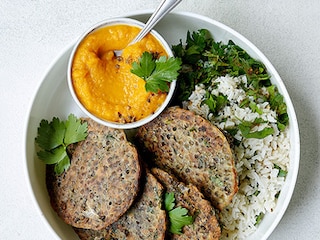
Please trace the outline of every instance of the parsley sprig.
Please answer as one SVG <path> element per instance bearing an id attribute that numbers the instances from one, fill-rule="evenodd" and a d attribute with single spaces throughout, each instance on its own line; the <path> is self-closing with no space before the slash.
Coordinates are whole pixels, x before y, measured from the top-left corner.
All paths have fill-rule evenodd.
<path id="1" fill-rule="evenodd" d="M 175 206 L 175 200 L 174 193 L 170 192 L 172 193 L 166 193 L 165 196 L 165 208 L 168 214 L 170 222 L 170 227 L 169 231 L 174 234 L 182 234 L 182 228 L 187 225 L 191 225 L 193 222 L 193 217 L 188 215 L 188 211 L 186 208 L 182 208 L 181 206 L 174 208 Z"/>
<path id="2" fill-rule="evenodd" d="M 159 59 L 155 59 L 153 54 L 149 52 L 144 52 L 138 62 L 133 62 L 131 72 L 136 75 L 140 77 L 146 81 L 145 87 L 146 91 L 151 92 L 158 93 L 158 91 L 167 92 L 169 91 L 169 87 L 168 83 L 172 82 L 172 81 L 177 79 L 178 73 L 181 67 L 181 59 L 172 57 L 168 58 L 162 55 Z"/>
<path id="3" fill-rule="evenodd" d="M 40 125 L 38 129 L 38 134 L 35 140 L 38 145 L 41 149 L 37 153 L 38 158 L 43 161 L 47 164 L 55 164 L 54 169 L 55 173 L 59 175 L 65 171 L 70 167 L 70 159 L 67 153 L 67 146 L 74 143 L 81 141 L 85 139 L 87 135 L 87 122 L 81 123 L 81 120 L 76 118 L 73 114 L 70 114 L 65 122 L 56 117 L 53 118 L 51 122 L 49 122 L 45 119 L 41 120 Z"/>

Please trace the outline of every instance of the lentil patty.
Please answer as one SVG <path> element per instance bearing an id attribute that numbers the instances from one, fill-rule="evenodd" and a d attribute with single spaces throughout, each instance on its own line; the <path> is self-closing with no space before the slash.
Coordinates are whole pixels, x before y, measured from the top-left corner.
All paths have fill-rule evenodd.
<path id="1" fill-rule="evenodd" d="M 105 228 L 117 220 L 129 209 L 136 197 L 139 190 L 139 182 L 141 169 L 136 148 L 127 141 L 126 136 L 123 130 L 117 130 L 103 126 L 89 119 L 82 119 L 88 122 L 88 135 L 85 140 L 73 145 L 68 149 L 71 161 L 70 169 L 59 176 L 55 175 L 51 166 L 47 166 L 46 183 L 52 207 L 57 213 L 66 223 L 78 228 L 86 228 L 98 230 Z"/>
<path id="2" fill-rule="evenodd" d="M 75 229 L 75 231 L 81 239 L 85 240 L 108 239 L 130 239 L 134 240 L 137 239 L 160 240 L 165 239 L 167 222 L 166 219 L 166 214 L 165 210 L 162 210 L 162 203 L 163 187 L 151 173 L 147 173 L 145 179 L 146 182 L 143 189 L 142 194 L 127 212 L 116 222 L 105 229 L 97 231 L 86 229 Z"/>
<path id="3" fill-rule="evenodd" d="M 223 133 L 216 127 L 200 116 L 196 115 L 190 111 L 177 107 L 170 107 L 157 118 L 151 122 L 139 128 L 137 138 L 142 144 L 153 156 L 153 163 L 157 166 L 177 177 L 184 182 L 194 184 L 212 203 L 216 207 L 221 210 L 231 202 L 232 198 L 238 189 L 236 172 L 234 164 L 234 157 L 229 144 Z"/>
<path id="4" fill-rule="evenodd" d="M 194 185 L 190 184 L 185 184 L 177 180 L 177 179 L 166 172 L 158 168 L 150 169 L 154 175 L 166 189 L 166 192 L 174 192 L 176 206 L 188 209 L 188 214 L 192 216 L 194 220 L 193 224 L 184 226 L 182 230 L 183 234 L 171 234 L 170 239 L 179 240 L 187 239 L 208 240 L 218 240 L 221 235 L 221 230 L 219 224 L 215 215 L 215 210 L 209 201 L 205 199 L 203 195 Z"/>

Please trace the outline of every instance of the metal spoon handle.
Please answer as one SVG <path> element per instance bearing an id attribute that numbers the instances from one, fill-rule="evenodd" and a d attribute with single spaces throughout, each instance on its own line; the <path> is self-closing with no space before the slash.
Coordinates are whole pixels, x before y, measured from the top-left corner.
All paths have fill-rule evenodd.
<path id="1" fill-rule="evenodd" d="M 152 15 L 151 16 L 144 27 L 136 37 L 132 40 L 131 44 L 133 44 L 139 41 L 144 38 L 144 36 L 148 34 L 159 21 L 168 13 L 179 4 L 182 0 L 163 0 Z"/>

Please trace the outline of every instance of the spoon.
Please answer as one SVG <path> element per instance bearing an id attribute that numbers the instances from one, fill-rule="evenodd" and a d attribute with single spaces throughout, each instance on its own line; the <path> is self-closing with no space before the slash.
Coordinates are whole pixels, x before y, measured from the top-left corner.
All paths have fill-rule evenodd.
<path id="1" fill-rule="evenodd" d="M 145 37 L 153 28 L 162 18 L 179 4 L 182 0 L 162 0 L 162 1 L 155 11 L 151 16 L 143 28 L 139 33 L 128 45 L 128 46 L 133 44 L 139 41 Z M 122 55 L 123 49 L 119 50 L 114 50 L 114 53 L 116 57 L 120 57 Z"/>

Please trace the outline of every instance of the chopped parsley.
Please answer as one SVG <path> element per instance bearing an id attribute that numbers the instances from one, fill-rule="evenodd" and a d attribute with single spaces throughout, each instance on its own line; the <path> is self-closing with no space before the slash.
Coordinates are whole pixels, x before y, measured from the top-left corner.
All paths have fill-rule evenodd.
<path id="1" fill-rule="evenodd" d="M 43 119 L 40 123 L 35 141 L 41 149 L 37 153 L 38 158 L 43 161 L 47 164 L 54 164 L 54 170 L 57 175 L 59 175 L 65 171 L 70 167 L 70 161 L 69 157 L 67 153 L 67 146 L 74 143 L 81 141 L 85 139 L 87 135 L 87 123 L 81 123 L 81 120 L 76 118 L 73 114 L 70 114 L 65 122 L 56 117 L 53 118 L 51 122 Z"/>
<path id="2" fill-rule="evenodd" d="M 256 226 L 260 224 L 264 216 L 264 213 L 261 212 L 260 214 L 256 216 L 256 220 L 255 225 Z"/>
<path id="3" fill-rule="evenodd" d="M 144 52 L 138 62 L 133 62 L 131 72 L 136 75 L 140 77 L 146 81 L 145 88 L 147 92 L 151 92 L 158 93 L 158 91 L 167 92 L 169 91 L 169 87 L 168 83 L 169 83 L 177 79 L 179 73 L 178 72 L 181 67 L 181 59 L 172 57 L 168 58 L 162 55 L 159 59 L 155 59 L 154 55 L 148 52 Z"/>
<path id="4" fill-rule="evenodd" d="M 201 29 L 192 33 L 188 31 L 185 44 L 180 43 L 172 47 L 175 56 L 182 59 L 182 67 L 177 80 L 177 104 L 187 100 L 195 89 L 195 85 L 203 84 L 207 91 L 202 104 L 206 104 L 209 108 L 210 112 L 213 116 L 217 116 L 219 112 L 224 106 L 228 105 L 228 101 L 227 97 L 221 94 L 217 96 L 212 95 L 208 89 L 212 88 L 212 80 L 222 76 L 226 76 L 237 77 L 245 75 L 247 79 L 247 83 L 242 85 L 247 97 L 240 103 L 240 107 L 248 107 L 254 112 L 261 114 L 262 110 L 257 105 L 262 102 L 269 102 L 271 109 L 275 111 L 277 115 L 276 117 L 278 129 L 283 132 L 289 122 L 286 105 L 283 97 L 279 92 L 276 86 L 271 83 L 270 77 L 264 64 L 258 60 L 254 59 L 243 49 L 230 40 L 227 44 L 220 42 L 215 42 L 207 29 Z M 242 123 L 237 127 L 245 138 L 263 138 L 275 132 L 270 126 L 258 132 L 251 132 L 252 127 L 246 123 Z M 233 129 L 232 132 L 236 133 L 238 129 Z"/>
<path id="5" fill-rule="evenodd" d="M 226 105 L 228 101 L 226 96 L 220 94 L 217 96 L 216 96 L 212 94 L 208 91 L 206 91 L 205 99 L 202 103 L 202 104 L 206 104 L 209 108 L 212 114 L 213 113 L 215 115 Z"/>
<path id="6" fill-rule="evenodd" d="M 274 164 L 274 168 L 279 170 L 278 175 L 278 177 L 286 177 L 288 172 L 284 170 L 279 166 L 276 164 Z"/>
<path id="7" fill-rule="evenodd" d="M 242 121 L 238 126 L 239 130 L 240 130 L 243 137 L 247 138 L 251 138 L 262 139 L 269 135 L 273 134 L 274 133 L 274 129 L 271 127 L 266 127 L 263 129 L 259 131 L 252 131 L 252 129 L 254 126 L 264 122 L 261 118 L 257 118 L 252 122 L 246 121 Z"/>
<path id="8" fill-rule="evenodd" d="M 172 48 L 176 56 L 182 59 L 183 64 L 181 73 L 179 78 L 186 80 L 180 83 L 180 100 L 186 100 L 197 84 L 201 83 L 205 84 L 211 82 L 211 79 L 221 76 L 229 75 L 234 77 L 242 75 L 246 75 L 250 84 L 256 88 L 263 86 L 271 86 L 270 78 L 264 65 L 259 61 L 254 59 L 244 50 L 235 44 L 233 41 L 229 40 L 228 45 L 221 42 L 215 42 L 207 29 L 201 29 L 191 34 L 188 30 L 185 46 L 180 39 L 180 44 L 173 46 Z"/>

